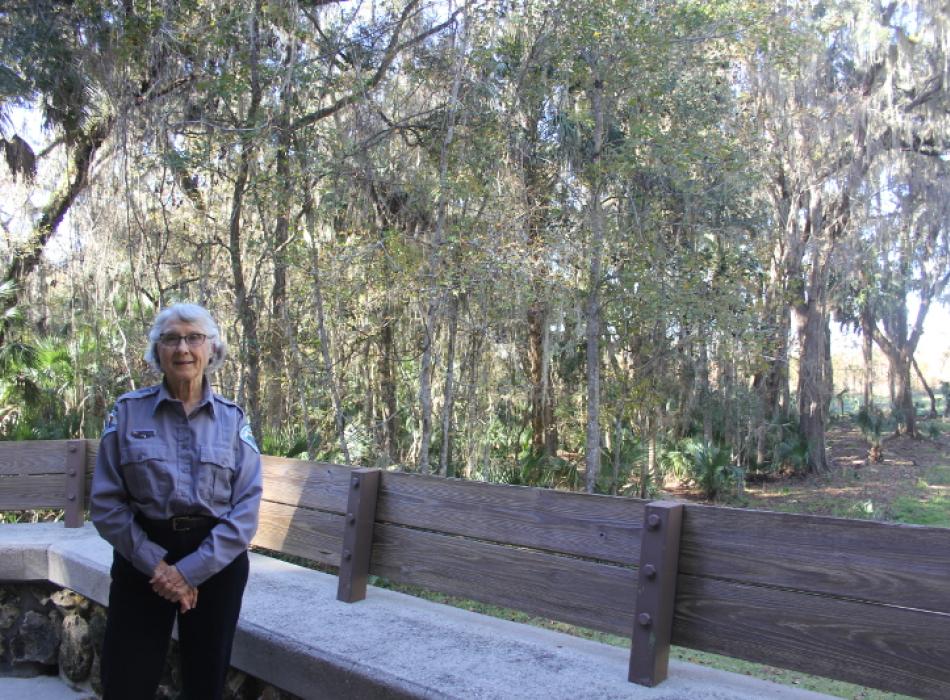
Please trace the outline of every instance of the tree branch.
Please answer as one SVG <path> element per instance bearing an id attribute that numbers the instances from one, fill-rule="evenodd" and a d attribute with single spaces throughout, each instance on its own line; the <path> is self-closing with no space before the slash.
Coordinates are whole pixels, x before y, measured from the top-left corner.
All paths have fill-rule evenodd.
<path id="1" fill-rule="evenodd" d="M 350 93 L 327 106 L 300 118 L 289 127 L 293 131 L 308 126 L 331 116 L 342 109 L 354 103 L 380 82 L 400 52 L 407 48 L 424 40 L 451 25 L 467 5 L 457 9 L 443 22 L 400 44 L 399 39 L 403 27 L 406 21 L 418 4 L 419 0 L 410 0 L 401 14 L 389 42 L 380 65 L 372 76 L 361 85 L 353 89 Z"/>

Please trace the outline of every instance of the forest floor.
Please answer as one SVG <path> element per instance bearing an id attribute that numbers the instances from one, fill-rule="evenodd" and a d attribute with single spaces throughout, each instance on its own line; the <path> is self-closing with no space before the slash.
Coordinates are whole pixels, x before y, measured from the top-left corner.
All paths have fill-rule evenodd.
<path id="1" fill-rule="evenodd" d="M 805 476 L 779 475 L 745 484 L 744 490 L 721 499 L 720 504 L 778 511 L 877 520 L 935 526 L 950 527 L 950 423 L 945 420 L 922 421 L 924 437 L 916 438 L 888 436 L 882 440 L 883 460 L 877 463 L 868 461 L 869 444 L 852 421 L 846 420 L 833 423 L 827 433 L 826 442 L 831 468 L 827 474 Z M 688 489 L 675 489 L 675 496 L 701 502 L 701 493 Z"/>

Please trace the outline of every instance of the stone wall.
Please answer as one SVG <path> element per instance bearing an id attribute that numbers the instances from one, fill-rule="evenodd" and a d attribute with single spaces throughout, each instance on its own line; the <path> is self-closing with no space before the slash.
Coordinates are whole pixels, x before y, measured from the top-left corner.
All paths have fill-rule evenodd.
<path id="1" fill-rule="evenodd" d="M 99 653 L 105 629 L 106 611 L 102 606 L 67 589 L 61 589 L 44 582 L 28 583 L 0 583 L 0 676 L 29 677 L 39 675 L 58 675 L 72 686 L 100 694 L 99 673 Z M 228 675 L 225 700 L 296 700 L 294 696 L 232 668 Z M 173 641 L 157 696 L 157 700 L 170 700 L 178 696 L 180 685 L 177 646 Z"/>

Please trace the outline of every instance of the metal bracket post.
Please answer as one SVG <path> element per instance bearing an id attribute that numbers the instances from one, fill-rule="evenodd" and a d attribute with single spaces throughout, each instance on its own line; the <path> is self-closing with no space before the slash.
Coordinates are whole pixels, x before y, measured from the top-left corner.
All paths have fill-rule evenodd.
<path id="1" fill-rule="evenodd" d="M 683 509 L 683 504 L 666 501 L 657 501 L 646 505 L 641 549 L 629 675 L 629 681 L 652 688 L 667 677 L 674 608 L 680 537 Z"/>
<path id="2" fill-rule="evenodd" d="M 350 603 L 362 600 L 366 597 L 366 587 L 371 555 L 373 530 L 380 473 L 380 469 L 357 469 L 352 472 L 350 479 L 347 509 L 344 518 L 344 530 L 339 575 L 337 600 Z"/>
<path id="3" fill-rule="evenodd" d="M 66 528 L 77 528 L 82 527 L 84 519 L 85 499 L 86 451 L 85 440 L 70 440 L 67 445 L 66 460 L 66 493 L 64 523 Z"/>

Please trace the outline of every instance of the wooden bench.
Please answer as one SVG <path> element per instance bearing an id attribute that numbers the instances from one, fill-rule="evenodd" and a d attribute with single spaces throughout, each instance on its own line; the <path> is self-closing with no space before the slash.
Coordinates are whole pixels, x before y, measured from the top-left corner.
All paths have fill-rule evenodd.
<path id="1" fill-rule="evenodd" d="M 480 483 L 266 457 L 264 461 L 264 499 L 256 545 L 340 568 L 338 599 L 353 602 L 365 597 L 367 576 L 373 575 L 598 630 L 632 637 L 630 679 L 649 686 L 665 678 L 670 643 L 926 698 L 950 698 L 950 530 L 587 495 Z M 70 504 L 70 463 L 89 480 L 96 442 L 87 440 L 84 467 L 67 444 L 0 443 L 0 508 L 61 507 Z M 53 486 L 59 478 L 60 502 L 31 503 L 23 500 Z M 60 470 L 40 473 L 24 450 L 43 455 L 48 470 L 60 454 Z"/>

